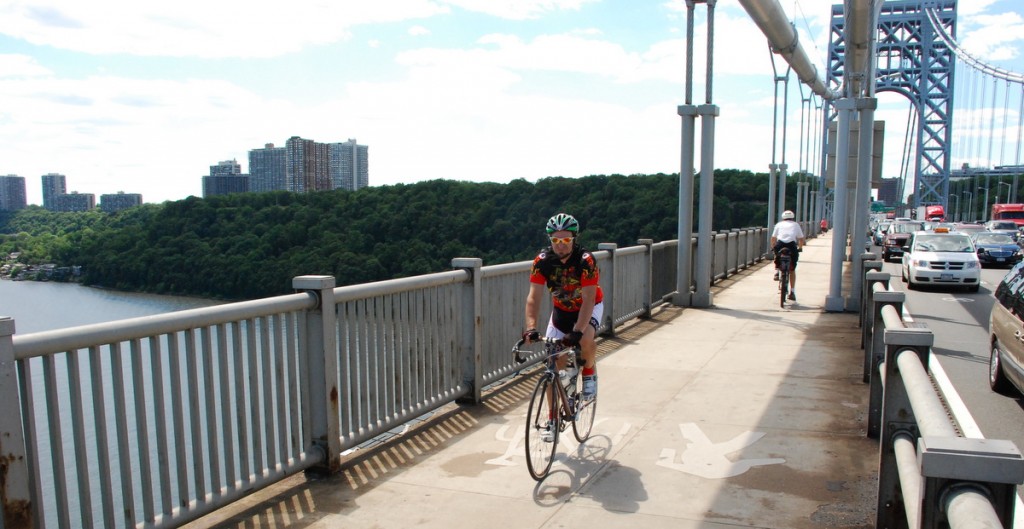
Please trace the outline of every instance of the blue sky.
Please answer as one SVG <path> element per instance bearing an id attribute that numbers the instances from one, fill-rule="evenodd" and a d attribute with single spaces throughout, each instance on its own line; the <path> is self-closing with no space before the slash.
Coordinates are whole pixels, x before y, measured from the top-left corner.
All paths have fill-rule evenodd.
<path id="1" fill-rule="evenodd" d="M 66 174 L 69 191 L 103 194 L 120 191 L 141 193 L 147 203 L 201 195 L 201 177 L 220 160 L 237 159 L 248 172 L 247 151 L 297 135 L 325 143 L 354 139 L 370 147 L 370 184 L 384 185 L 440 178 L 500 182 L 593 174 L 679 172 L 679 104 L 684 103 L 684 0 L 407 0 L 355 1 L 293 0 L 287 3 L 231 0 L 165 2 L 48 0 L 0 0 L 0 173 L 26 176 L 29 203 L 41 204 L 40 175 L 52 172 Z M 716 15 L 714 102 L 722 109 L 717 125 L 716 167 L 765 171 L 772 158 L 773 69 L 765 39 L 736 0 L 719 0 Z M 1002 68 L 1024 73 L 1024 7 L 1016 0 L 961 0 L 958 39 L 972 54 Z M 809 55 L 824 69 L 831 0 L 780 1 L 794 21 Z M 897 172 L 906 102 L 883 99 L 877 118 L 887 120 L 886 175 Z M 790 82 L 787 157 L 791 170 L 800 169 L 800 94 L 795 77 Z M 703 102 L 703 81 L 698 77 L 695 102 Z M 703 42 L 703 6 L 699 6 L 698 37 Z M 694 65 L 699 74 L 704 68 L 702 48 Z M 1018 122 L 1017 109 L 1011 104 L 1010 128 Z"/>

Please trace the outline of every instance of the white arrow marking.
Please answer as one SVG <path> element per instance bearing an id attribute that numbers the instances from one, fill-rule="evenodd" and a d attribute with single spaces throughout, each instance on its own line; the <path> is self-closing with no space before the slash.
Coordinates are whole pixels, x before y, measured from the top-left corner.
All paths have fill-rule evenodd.
<path id="1" fill-rule="evenodd" d="M 764 432 L 745 432 L 726 442 L 714 444 L 695 423 L 680 424 L 680 429 L 683 435 L 690 443 L 680 456 L 680 462 L 676 464 L 676 449 L 663 448 L 656 465 L 710 479 L 720 479 L 740 475 L 755 466 L 786 463 L 784 459 L 777 458 L 763 459 L 749 459 L 734 461 L 728 459 L 727 454 L 735 452 L 752 444 L 764 436 Z"/>

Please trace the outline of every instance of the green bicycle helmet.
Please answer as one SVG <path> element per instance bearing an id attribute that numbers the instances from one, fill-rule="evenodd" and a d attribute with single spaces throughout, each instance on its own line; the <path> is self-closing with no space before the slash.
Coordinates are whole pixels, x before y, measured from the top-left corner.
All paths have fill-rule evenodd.
<path id="1" fill-rule="evenodd" d="M 579 224 L 575 218 L 571 215 L 563 213 L 559 213 L 549 219 L 546 226 L 546 231 L 548 235 L 560 231 L 568 231 L 578 235 L 579 229 Z"/>

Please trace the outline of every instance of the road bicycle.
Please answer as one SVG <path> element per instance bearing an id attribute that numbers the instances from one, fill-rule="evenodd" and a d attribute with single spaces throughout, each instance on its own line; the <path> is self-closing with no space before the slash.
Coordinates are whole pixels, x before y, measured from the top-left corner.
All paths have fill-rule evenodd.
<path id="1" fill-rule="evenodd" d="M 777 268 L 779 276 L 779 280 L 780 308 L 784 308 L 789 290 L 789 281 L 791 269 L 791 257 L 789 248 L 784 247 L 779 250 L 777 260 Z"/>
<path id="2" fill-rule="evenodd" d="M 560 433 L 571 423 L 574 436 L 581 444 L 589 438 L 596 413 L 596 397 L 585 401 L 582 397 L 582 368 L 584 364 L 579 346 L 565 346 L 560 339 L 544 338 L 541 342 L 544 347 L 544 371 L 540 376 L 531 397 L 528 409 L 525 432 L 525 447 L 528 471 L 535 480 L 540 481 L 547 476 L 554 460 Z M 517 363 L 524 363 L 527 359 L 522 355 L 533 351 L 521 349 L 526 340 L 519 340 L 512 349 Z M 558 359 L 563 356 L 567 356 L 566 365 L 559 372 Z M 549 438 L 544 440 L 546 432 Z"/>

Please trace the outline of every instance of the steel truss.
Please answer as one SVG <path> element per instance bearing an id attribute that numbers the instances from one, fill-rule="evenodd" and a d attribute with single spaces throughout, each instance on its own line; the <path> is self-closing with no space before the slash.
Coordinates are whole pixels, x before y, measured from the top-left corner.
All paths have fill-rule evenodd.
<path id="1" fill-rule="evenodd" d="M 916 137 L 916 161 L 914 165 L 914 206 L 941 204 L 948 209 L 947 201 L 951 159 L 953 100 L 955 54 L 943 36 L 955 39 L 957 0 L 891 0 L 883 2 L 876 30 L 876 54 L 875 72 L 876 92 L 896 92 L 908 98 L 918 114 Z M 833 5 L 832 12 L 827 79 L 828 85 L 837 89 L 843 82 L 846 45 L 844 37 L 845 22 L 843 5 Z M 825 114 L 825 131 L 829 122 L 838 119 L 834 101 L 827 101 L 828 110 Z M 858 93 L 847 97 L 862 97 Z"/>

